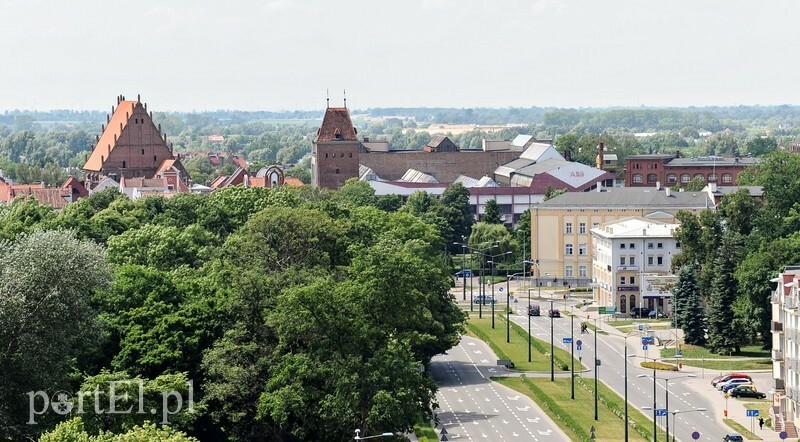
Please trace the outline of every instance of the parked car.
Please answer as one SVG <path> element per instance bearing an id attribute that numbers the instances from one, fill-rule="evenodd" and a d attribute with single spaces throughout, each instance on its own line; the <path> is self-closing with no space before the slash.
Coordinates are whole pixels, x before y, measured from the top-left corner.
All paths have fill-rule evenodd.
<path id="1" fill-rule="evenodd" d="M 761 399 L 766 399 L 766 394 L 762 392 L 756 390 L 755 386 L 749 385 L 741 385 L 736 387 L 729 391 L 731 397 L 747 397 Z"/>
<path id="2" fill-rule="evenodd" d="M 639 307 L 633 307 L 630 311 L 631 317 L 638 318 L 647 317 L 648 313 L 649 315 L 650 310 L 649 308 Z"/>
<path id="3" fill-rule="evenodd" d="M 649 311 L 648 316 L 649 319 L 666 318 L 667 316 L 662 310 L 654 311 L 650 310 L 652 311 Z"/>
<path id="4" fill-rule="evenodd" d="M 485 295 L 478 295 L 474 297 L 474 302 L 480 304 L 486 305 L 490 305 L 496 302 L 496 300 L 493 296 Z"/>
<path id="5" fill-rule="evenodd" d="M 531 316 L 540 316 L 541 312 L 540 306 L 538 305 L 530 305 L 528 309 L 528 315 Z"/>
<path id="6" fill-rule="evenodd" d="M 751 386 L 753 385 L 751 381 L 747 381 L 749 382 L 735 383 L 729 383 L 723 387 L 721 391 L 724 393 L 729 393 L 732 389 L 737 387 L 739 386 L 743 386 L 748 385 L 746 386 Z"/>
<path id="7" fill-rule="evenodd" d="M 561 317 L 560 311 L 557 309 L 553 309 L 548 311 L 548 317 L 559 318 Z"/>
<path id="8" fill-rule="evenodd" d="M 461 278 L 465 277 L 470 278 L 474 275 L 472 275 L 472 270 L 468 269 L 464 269 L 464 270 L 459 271 L 454 274 L 454 278 Z"/>
<path id="9" fill-rule="evenodd" d="M 744 440 L 742 436 L 738 433 L 732 432 L 734 433 L 729 433 L 724 436 L 723 441 L 728 442 L 741 442 Z"/>
<path id="10" fill-rule="evenodd" d="M 711 383 L 713 387 L 717 387 L 719 383 L 726 382 L 732 379 L 737 378 L 744 378 L 750 380 L 752 379 L 749 375 L 742 373 L 729 373 L 731 374 L 722 375 L 713 379 Z"/>
<path id="11" fill-rule="evenodd" d="M 752 384 L 752 380 L 748 378 L 734 378 L 727 381 L 718 383 L 716 386 L 717 389 L 721 391 L 726 387 L 730 385 L 745 384 Z"/>

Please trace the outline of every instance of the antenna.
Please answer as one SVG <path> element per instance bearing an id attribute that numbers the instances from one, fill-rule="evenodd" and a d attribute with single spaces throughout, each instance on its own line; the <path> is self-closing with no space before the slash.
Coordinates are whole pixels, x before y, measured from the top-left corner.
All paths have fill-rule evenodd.
<path id="1" fill-rule="evenodd" d="M 329 91 L 330 90 L 326 89 L 326 108 L 329 108 Z"/>
<path id="2" fill-rule="evenodd" d="M 347 107 L 346 102 L 346 90 L 343 90 L 344 101 L 344 105 L 345 109 Z"/>

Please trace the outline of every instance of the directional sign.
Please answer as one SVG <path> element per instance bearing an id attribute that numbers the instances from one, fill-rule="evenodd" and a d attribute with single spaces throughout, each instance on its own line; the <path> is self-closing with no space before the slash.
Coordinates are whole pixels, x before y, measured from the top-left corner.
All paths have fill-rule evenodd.
<path id="1" fill-rule="evenodd" d="M 656 415 L 657 417 L 666 416 L 668 415 L 668 410 L 666 409 L 656 409 Z"/>
<path id="2" fill-rule="evenodd" d="M 499 292 L 503 292 L 503 287 L 499 287 Z"/>
<path id="3" fill-rule="evenodd" d="M 606 307 L 602 306 L 601 306 L 599 307 L 598 308 L 598 314 L 605 314 L 606 312 Z"/>
<path id="4" fill-rule="evenodd" d="M 578 347 L 582 346 L 583 343 L 582 340 L 578 340 L 577 339 L 576 344 Z"/>
<path id="5" fill-rule="evenodd" d="M 571 344 L 573 339 L 570 337 L 564 337 L 563 340 L 563 344 Z"/>
<path id="6" fill-rule="evenodd" d="M 644 331 L 644 327 L 646 327 L 642 324 L 639 324 L 638 326 L 638 330 L 640 331 Z"/>
<path id="7" fill-rule="evenodd" d="M 582 349 L 582 347 L 579 343 L 576 348 L 579 351 L 583 350 Z M 580 342 L 579 340 L 578 342 Z"/>
<path id="8" fill-rule="evenodd" d="M 694 431 L 691 435 L 692 439 L 697 440 L 700 438 L 700 433 L 696 431 Z"/>
<path id="9" fill-rule="evenodd" d="M 780 439 L 785 440 L 788 436 L 787 432 L 783 431 L 779 433 L 779 435 Z"/>
<path id="10" fill-rule="evenodd" d="M 648 345 L 643 345 L 643 350 L 647 351 L 648 349 Z"/>
<path id="11" fill-rule="evenodd" d="M 642 344 L 645 345 L 653 345 L 654 343 L 654 339 L 651 335 L 650 337 L 643 337 L 642 340 Z"/>
<path id="12" fill-rule="evenodd" d="M 758 417 L 759 415 L 759 410 L 757 409 L 747 409 L 746 412 L 746 416 L 749 417 Z"/>

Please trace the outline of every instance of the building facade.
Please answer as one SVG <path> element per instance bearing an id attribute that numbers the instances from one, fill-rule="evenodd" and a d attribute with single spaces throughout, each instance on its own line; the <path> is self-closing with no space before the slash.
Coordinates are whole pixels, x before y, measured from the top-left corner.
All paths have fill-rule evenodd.
<path id="1" fill-rule="evenodd" d="M 639 217 L 665 223 L 674 223 L 677 211 L 684 210 L 697 214 L 703 210 L 714 208 L 713 201 L 706 192 L 673 192 L 669 189 L 641 188 L 607 188 L 589 192 L 568 192 L 531 207 L 531 247 L 533 259 L 539 259 L 541 275 L 549 274 L 552 282 L 562 285 L 587 286 L 592 282 L 593 272 L 591 230 L 603 224 L 631 217 Z"/>
<path id="2" fill-rule="evenodd" d="M 797 308 L 800 304 L 800 266 L 795 265 L 785 267 L 778 277 L 772 280 L 777 285 L 772 297 L 771 304 L 772 321 L 771 325 L 772 337 L 773 383 L 773 406 L 778 409 L 774 414 L 773 422 L 783 427 L 784 421 L 795 425 L 800 424 L 800 313 Z"/>
<path id="3" fill-rule="evenodd" d="M 597 286 L 594 292 L 594 299 L 597 305 L 615 308 L 619 313 L 629 313 L 631 307 L 641 307 L 651 311 L 671 312 L 672 294 L 667 290 L 654 290 L 652 281 L 663 280 L 667 276 L 671 276 L 671 264 L 673 256 L 680 251 L 680 246 L 673 236 L 679 224 L 668 224 L 645 218 L 630 218 L 603 224 L 591 230 L 593 248 L 592 251 L 593 269 L 592 273 Z"/>
<path id="4" fill-rule="evenodd" d="M 739 174 L 748 167 L 759 163 L 761 159 L 746 157 L 725 158 L 715 156 L 688 158 L 681 158 L 679 152 L 673 155 L 634 155 L 627 157 L 625 171 L 625 187 L 652 187 L 658 184 L 671 187 L 678 185 L 684 187 L 695 178 L 702 179 L 704 183 L 716 183 L 722 186 L 732 186 L 736 184 Z"/>

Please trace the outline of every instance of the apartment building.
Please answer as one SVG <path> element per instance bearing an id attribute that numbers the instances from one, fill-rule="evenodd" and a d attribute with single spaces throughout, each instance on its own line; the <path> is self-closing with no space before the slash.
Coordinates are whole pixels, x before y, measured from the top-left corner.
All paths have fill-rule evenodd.
<path id="1" fill-rule="evenodd" d="M 800 423 L 800 313 L 797 308 L 800 304 L 800 264 L 786 267 L 777 277 L 771 281 L 776 283 L 776 288 L 771 300 L 772 308 L 772 349 L 773 371 L 773 408 L 772 413 L 777 424 L 788 431 L 790 427 Z"/>
<path id="2" fill-rule="evenodd" d="M 645 307 L 649 310 L 671 312 L 672 295 L 669 290 L 658 290 L 659 282 L 671 280 L 671 262 L 674 255 L 680 252 L 680 245 L 673 236 L 680 224 L 669 224 L 646 218 L 629 218 L 603 224 L 591 230 L 593 263 L 592 272 L 596 286 L 593 294 L 596 305 L 611 307 L 622 313 L 628 313 L 632 307 Z"/>

